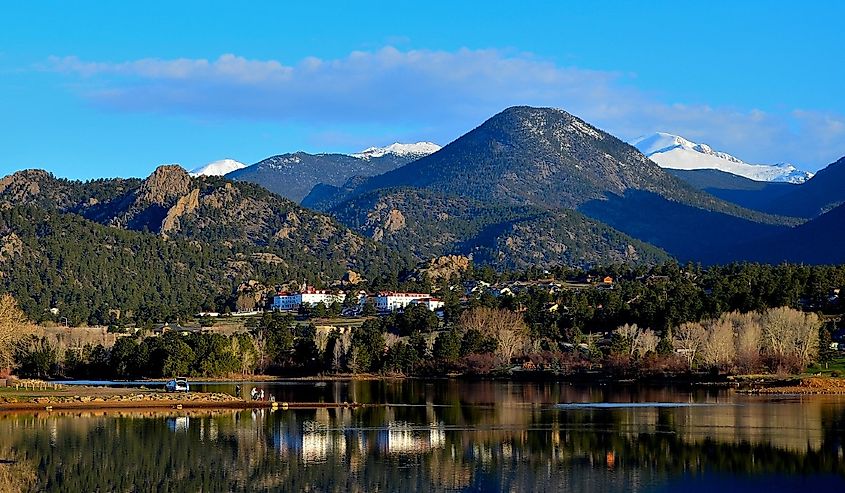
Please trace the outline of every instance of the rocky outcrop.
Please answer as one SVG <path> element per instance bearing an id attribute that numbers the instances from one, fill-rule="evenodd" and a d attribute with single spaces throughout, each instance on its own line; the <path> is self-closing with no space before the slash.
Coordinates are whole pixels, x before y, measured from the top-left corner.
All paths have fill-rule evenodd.
<path id="1" fill-rule="evenodd" d="M 190 175 L 184 169 L 177 165 L 164 165 L 158 167 L 142 184 L 139 188 L 137 194 L 137 202 L 145 204 L 153 204 L 165 206 L 189 192 L 192 182 Z"/>
<path id="2" fill-rule="evenodd" d="M 430 281 L 435 282 L 442 279 L 448 280 L 463 273 L 470 268 L 471 262 L 469 258 L 465 256 L 453 255 L 446 255 L 430 260 L 424 268 L 419 269 L 420 273 Z"/>
<path id="3" fill-rule="evenodd" d="M 265 302 L 274 290 L 255 280 L 250 280 L 240 284 L 237 288 L 235 294 L 235 303 L 237 311 L 251 311 L 263 307 Z"/>
<path id="4" fill-rule="evenodd" d="M 11 259 L 16 256 L 21 254 L 23 250 L 23 243 L 18 235 L 14 233 L 11 233 L 0 240 L 0 262 L 4 262 Z"/>
<path id="5" fill-rule="evenodd" d="M 360 283 L 364 281 L 363 277 L 358 273 L 352 270 L 348 270 L 344 275 L 342 279 L 343 284 L 348 285 L 355 285 Z"/>
<path id="6" fill-rule="evenodd" d="M 403 213 L 397 208 L 390 208 L 386 203 L 382 202 L 377 204 L 374 210 L 368 214 L 367 219 L 366 227 L 372 231 L 371 236 L 376 241 L 381 241 L 384 237 L 401 230 L 406 227 L 406 219 Z"/>
<path id="7" fill-rule="evenodd" d="M 161 225 L 161 233 L 166 233 L 179 228 L 179 218 L 196 210 L 199 206 L 199 189 L 193 189 L 190 193 L 178 199 L 175 205 L 170 208 Z"/>

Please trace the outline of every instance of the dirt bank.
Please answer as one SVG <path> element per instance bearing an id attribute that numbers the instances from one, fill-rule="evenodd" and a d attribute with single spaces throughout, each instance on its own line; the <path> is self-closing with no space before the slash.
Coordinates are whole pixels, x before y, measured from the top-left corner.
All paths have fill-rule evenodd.
<path id="1" fill-rule="evenodd" d="M 819 377 L 808 377 L 800 379 L 797 384 L 791 385 L 777 385 L 762 387 L 754 387 L 747 389 L 740 390 L 740 392 L 758 394 L 803 394 L 807 395 L 818 394 L 838 394 L 845 395 L 845 378 Z"/>

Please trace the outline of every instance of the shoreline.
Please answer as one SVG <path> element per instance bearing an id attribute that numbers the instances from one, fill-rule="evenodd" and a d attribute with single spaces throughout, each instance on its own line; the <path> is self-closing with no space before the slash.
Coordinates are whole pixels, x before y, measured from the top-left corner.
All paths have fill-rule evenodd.
<path id="1" fill-rule="evenodd" d="M 247 400 L 226 394 L 201 392 L 181 393 L 108 387 L 71 386 L 62 390 L 42 391 L 34 390 L 0 391 L 0 415 L 19 412 L 27 413 L 38 412 L 128 412 L 159 411 L 233 411 L 257 409 L 282 410 L 301 409 L 323 409 L 377 407 L 381 405 L 341 402 L 279 402 Z M 814 377 L 772 381 L 767 384 L 758 381 L 756 386 L 734 389 L 738 394 L 749 395 L 786 396 L 791 395 L 845 395 L 845 379 Z"/>
<path id="2" fill-rule="evenodd" d="M 825 377 L 814 376 L 810 377 L 800 377 L 781 381 L 769 386 L 758 386 L 745 389 L 738 389 L 737 392 L 748 395 L 845 395 L 845 378 Z"/>
<path id="3" fill-rule="evenodd" d="M 107 410 L 121 411 L 134 410 L 201 410 L 294 409 L 341 408 L 363 407 L 366 405 L 355 403 L 298 402 L 278 402 L 249 400 L 222 393 L 197 392 L 177 393 L 145 389 L 95 386 L 68 385 L 61 389 L 43 390 L 26 390 L 16 389 L 0 390 L 0 412 L 15 411 L 84 411 Z"/>

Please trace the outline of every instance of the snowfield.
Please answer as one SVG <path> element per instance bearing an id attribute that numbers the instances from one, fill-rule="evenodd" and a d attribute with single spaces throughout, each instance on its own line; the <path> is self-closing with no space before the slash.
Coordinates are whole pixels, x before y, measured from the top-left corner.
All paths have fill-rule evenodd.
<path id="1" fill-rule="evenodd" d="M 188 173 L 192 176 L 222 176 L 233 171 L 247 167 L 246 165 L 238 161 L 231 159 L 222 159 L 194 169 Z"/>
<path id="2" fill-rule="evenodd" d="M 802 183 L 812 177 L 813 173 L 800 170 L 788 163 L 781 163 L 772 165 L 762 164 L 751 164 L 724 152 L 715 151 L 706 144 L 698 144 L 676 135 L 660 132 L 646 137 L 642 137 L 630 143 L 662 168 L 689 170 L 708 169 L 714 169 L 745 177 L 757 181 Z"/>
<path id="3" fill-rule="evenodd" d="M 382 157 L 388 154 L 393 154 L 399 156 L 425 156 L 441 150 L 441 146 L 431 142 L 418 142 L 410 144 L 394 143 L 385 147 L 371 147 L 357 153 L 351 154 L 351 156 L 361 159 L 368 159 Z"/>

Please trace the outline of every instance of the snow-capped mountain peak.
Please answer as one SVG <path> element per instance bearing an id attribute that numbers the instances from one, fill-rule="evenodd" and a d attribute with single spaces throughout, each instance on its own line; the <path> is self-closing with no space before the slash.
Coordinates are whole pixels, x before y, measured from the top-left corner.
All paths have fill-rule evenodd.
<path id="1" fill-rule="evenodd" d="M 801 183 L 812 177 L 813 173 L 800 170 L 788 163 L 768 164 L 749 164 L 730 154 L 714 150 L 706 144 L 698 144 L 680 136 L 662 132 L 636 139 L 631 144 L 638 148 L 641 152 L 661 167 L 672 169 L 694 170 L 699 169 L 714 169 L 734 174 L 758 181 L 767 181 Z"/>
<path id="2" fill-rule="evenodd" d="M 382 157 L 388 154 L 392 154 L 398 156 L 425 156 L 441 150 L 441 146 L 431 142 L 420 142 L 409 144 L 405 144 L 397 142 L 385 147 L 371 147 L 357 153 L 351 154 L 354 157 L 361 159 L 367 159 Z"/>
<path id="3" fill-rule="evenodd" d="M 247 167 L 247 165 L 232 159 L 224 159 L 209 163 L 203 166 L 194 169 L 189 172 L 190 175 L 194 177 L 199 176 L 222 176 L 234 171 Z"/>

